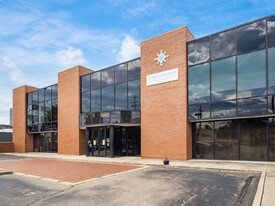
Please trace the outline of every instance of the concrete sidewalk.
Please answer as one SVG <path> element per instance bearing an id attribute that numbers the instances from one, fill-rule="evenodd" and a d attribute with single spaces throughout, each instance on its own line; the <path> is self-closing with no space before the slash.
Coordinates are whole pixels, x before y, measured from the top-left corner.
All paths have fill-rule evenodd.
<path id="1" fill-rule="evenodd" d="M 201 169 L 212 169 L 224 171 L 230 170 L 234 171 L 238 171 L 261 172 L 261 177 L 258 186 L 253 205 L 261 205 L 265 206 L 274 205 L 275 199 L 275 163 L 269 162 L 233 161 L 206 160 L 199 160 L 177 161 L 171 160 L 169 166 L 179 167 L 183 167 Z M 65 160 L 78 161 L 85 161 L 103 163 L 131 164 L 142 165 L 153 165 L 158 166 L 163 165 L 162 160 L 156 159 L 149 159 L 138 157 L 122 157 L 116 158 L 94 157 L 87 157 L 83 155 L 79 156 L 73 155 L 61 155 L 54 153 L 35 153 L 1 153 L 4 155 L 12 155 L 24 157 L 41 158 L 45 158 Z"/>

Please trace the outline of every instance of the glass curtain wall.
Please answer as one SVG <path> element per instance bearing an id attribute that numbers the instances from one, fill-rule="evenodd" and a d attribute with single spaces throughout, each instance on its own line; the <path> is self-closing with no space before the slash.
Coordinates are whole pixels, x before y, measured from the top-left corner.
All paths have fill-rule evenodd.
<path id="1" fill-rule="evenodd" d="M 81 113 L 88 113 L 105 112 L 117 110 L 140 110 L 140 59 L 136 59 L 128 62 L 99 71 L 91 73 L 81 77 L 81 85 L 82 83 L 81 92 Z"/>
<path id="2" fill-rule="evenodd" d="M 220 119 L 232 117 L 261 116 L 275 113 L 274 105 L 275 83 L 275 17 L 270 17 L 259 20 L 208 36 L 188 43 L 188 120 L 193 121 L 207 119 Z"/>
<path id="3" fill-rule="evenodd" d="M 238 160 L 267 161 L 275 161 L 275 127 L 274 118 L 251 118 L 249 119 L 232 120 L 209 122 L 197 122 L 192 124 L 193 146 L 193 158 L 202 159 Z"/>
<path id="4" fill-rule="evenodd" d="M 58 99 L 57 101 L 58 96 L 57 91 L 58 86 L 56 83 L 55 85 L 49 86 L 45 88 L 34 91 L 27 94 L 27 130 L 29 133 L 49 131 L 57 131 L 57 122 Z"/>

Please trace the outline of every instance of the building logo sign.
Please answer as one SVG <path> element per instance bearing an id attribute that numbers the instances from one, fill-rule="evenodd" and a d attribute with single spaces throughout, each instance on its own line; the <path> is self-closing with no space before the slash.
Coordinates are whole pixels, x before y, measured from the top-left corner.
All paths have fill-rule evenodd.
<path id="1" fill-rule="evenodd" d="M 178 68 L 174 68 L 176 69 L 173 69 L 161 72 L 148 75 L 147 74 L 146 81 L 146 86 L 149 86 L 173 81 L 178 80 Z"/>
<path id="2" fill-rule="evenodd" d="M 154 59 L 159 66 L 160 64 L 161 68 L 167 60 L 167 58 L 170 56 L 165 53 L 167 52 L 161 49 L 159 53 L 157 53 L 157 57 Z"/>

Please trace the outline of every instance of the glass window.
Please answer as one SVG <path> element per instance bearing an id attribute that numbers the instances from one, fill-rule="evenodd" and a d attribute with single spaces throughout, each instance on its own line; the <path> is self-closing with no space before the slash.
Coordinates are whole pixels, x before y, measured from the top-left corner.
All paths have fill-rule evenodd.
<path id="1" fill-rule="evenodd" d="M 210 104 L 199 104 L 195 105 L 189 105 L 188 108 L 189 112 L 188 113 L 188 117 L 191 121 L 192 119 L 195 120 L 206 119 L 210 118 Z"/>
<path id="2" fill-rule="evenodd" d="M 189 67 L 188 70 L 188 90 L 189 100 L 189 104 L 198 103 L 202 103 L 209 102 L 210 100 L 210 80 L 209 75 L 210 77 L 209 65 L 207 62 L 206 64 L 198 65 L 193 67 Z"/>
<path id="3" fill-rule="evenodd" d="M 236 43 L 235 30 L 232 30 L 221 33 L 217 34 L 218 35 L 211 36 L 211 59 L 214 60 L 216 59 L 225 57 L 235 55 L 236 51 Z"/>
<path id="4" fill-rule="evenodd" d="M 57 85 L 53 85 L 52 88 L 52 99 L 57 99 L 58 88 Z"/>
<path id="5" fill-rule="evenodd" d="M 38 91 L 34 91 L 33 93 L 32 91 L 32 102 L 33 104 L 37 104 L 38 102 L 39 95 Z"/>
<path id="6" fill-rule="evenodd" d="M 47 101 L 45 103 L 45 112 L 44 119 L 45 117 L 45 122 L 51 122 L 52 120 L 52 111 L 51 100 Z"/>
<path id="7" fill-rule="evenodd" d="M 229 58 L 228 58 L 212 62 L 211 72 L 212 78 L 212 82 L 211 80 L 212 86 L 211 97 L 212 97 L 211 101 L 216 101 L 225 100 L 236 99 L 236 82 L 235 61 L 236 57 L 231 57 Z"/>
<path id="8" fill-rule="evenodd" d="M 51 87 L 47 87 L 45 90 L 45 100 L 50 100 L 51 98 Z"/>
<path id="9" fill-rule="evenodd" d="M 127 109 L 127 82 L 125 83 L 119 84 L 115 86 L 115 109 L 118 110 L 123 110 Z"/>
<path id="10" fill-rule="evenodd" d="M 275 114 L 275 94 L 272 94 L 268 96 L 268 113 L 271 114 Z"/>
<path id="11" fill-rule="evenodd" d="M 211 118 L 224 118 L 236 116 L 236 100 L 232 100 L 232 101 L 212 102 L 211 107 Z"/>
<path id="12" fill-rule="evenodd" d="M 42 103 L 39 103 L 39 114 L 38 112 L 39 116 L 39 123 L 44 123 L 44 113 L 45 109 L 44 111 L 45 105 L 44 107 L 44 102 L 40 102 Z"/>
<path id="13" fill-rule="evenodd" d="M 95 112 L 97 113 L 93 113 L 93 123 L 96 124 L 100 124 L 101 122 L 101 116 L 100 112 Z"/>
<path id="14" fill-rule="evenodd" d="M 208 61 L 210 57 L 209 46 L 209 37 L 208 37 L 192 42 L 188 43 L 188 64 L 189 66 L 197 64 L 206 62 Z"/>
<path id="15" fill-rule="evenodd" d="M 128 63 L 128 80 L 131 81 L 129 80 L 139 79 L 140 77 L 140 59 L 137 59 L 137 60 L 129 62 Z"/>
<path id="16" fill-rule="evenodd" d="M 89 90 L 90 90 L 90 86 L 91 82 L 90 83 L 91 77 L 90 75 L 84 75 L 86 76 L 82 76 L 81 79 L 81 91 L 83 92 Z"/>
<path id="17" fill-rule="evenodd" d="M 27 96 L 28 101 L 28 105 L 31 105 L 32 103 L 32 93 L 28 93 Z"/>
<path id="18" fill-rule="evenodd" d="M 128 109 L 135 110 L 139 110 L 140 108 L 140 80 L 137 80 L 133 81 L 129 81 L 128 84 Z"/>
<path id="19" fill-rule="evenodd" d="M 257 96 L 261 96 L 266 94 L 266 59 L 265 50 L 260 50 L 262 51 L 258 51 L 238 56 L 238 98 L 249 97 Z"/>
<path id="20" fill-rule="evenodd" d="M 268 150 L 269 154 L 269 161 L 275 161 L 275 121 L 274 116 L 273 118 L 269 118 L 268 121 L 268 130 L 269 146 Z"/>
<path id="21" fill-rule="evenodd" d="M 44 89 L 40 89 L 39 92 L 39 102 L 43 102 L 44 100 Z"/>
<path id="22" fill-rule="evenodd" d="M 140 124 L 141 122 L 141 118 L 140 111 L 131 111 L 131 123 L 135 124 L 134 123 Z"/>
<path id="23" fill-rule="evenodd" d="M 238 102 L 238 115 L 241 116 L 257 115 L 266 114 L 267 112 L 267 99 L 264 97 L 254 97 L 256 98 L 251 98 L 239 99 Z"/>
<path id="24" fill-rule="evenodd" d="M 127 81 L 127 64 L 122 64 L 115 67 L 115 82 L 116 84 Z"/>
<path id="25" fill-rule="evenodd" d="M 105 124 L 109 124 L 110 122 L 110 113 L 108 112 L 102 112 L 101 115 L 101 123 Z"/>
<path id="26" fill-rule="evenodd" d="M 32 105 L 28 105 L 27 110 L 27 124 L 30 125 L 32 124 Z"/>
<path id="27" fill-rule="evenodd" d="M 52 101 L 52 121 L 57 121 L 57 117 L 58 113 L 57 108 L 58 110 L 58 104 L 57 99 L 53 100 Z"/>
<path id="28" fill-rule="evenodd" d="M 97 112 L 101 110 L 101 90 L 99 89 L 95 89 L 97 90 L 92 90 L 91 93 L 91 112 Z"/>
<path id="29" fill-rule="evenodd" d="M 83 92 L 82 95 L 82 111 L 83 113 L 90 112 L 90 91 L 85 91 L 87 92 Z"/>
<path id="30" fill-rule="evenodd" d="M 275 47 L 273 48 L 268 49 L 268 94 L 275 94 Z"/>
<path id="31" fill-rule="evenodd" d="M 101 80 L 102 78 L 102 87 L 104 87 L 109 86 L 114 84 L 114 68 L 108 68 L 110 69 L 106 69 L 102 71 L 101 72 L 102 76 Z"/>
<path id="32" fill-rule="evenodd" d="M 114 111 L 116 112 L 111 112 L 111 123 L 116 124 L 116 123 L 120 123 L 120 112 L 118 111 Z"/>
<path id="33" fill-rule="evenodd" d="M 102 88 L 102 111 L 107 111 L 114 110 L 114 86 L 112 86 L 108 87 Z"/>
<path id="34" fill-rule="evenodd" d="M 275 45 L 275 16 L 270 18 L 267 20 L 268 40 L 268 46 L 270 47 L 274 47 Z"/>
<path id="35" fill-rule="evenodd" d="M 121 123 L 131 123 L 131 111 L 121 111 Z"/>
<path id="36" fill-rule="evenodd" d="M 202 159 L 213 159 L 214 157 L 214 146 L 213 148 L 214 142 L 214 136 L 213 131 L 214 123 L 208 122 L 201 122 L 195 124 L 195 130 L 196 130 L 193 134 L 194 146 L 195 146 L 193 151 L 194 153 L 195 158 Z"/>
<path id="37" fill-rule="evenodd" d="M 256 119 L 252 118 L 254 119 L 249 119 L 239 120 L 240 124 L 240 160 L 266 161 L 267 159 L 267 143 L 266 126 L 267 122 L 266 119 L 260 119 L 258 118 Z"/>
<path id="38" fill-rule="evenodd" d="M 255 22 L 251 24 L 241 27 L 237 29 L 237 47 L 238 53 L 243 53 L 247 52 L 264 48 L 266 44 L 266 21 L 264 20 L 256 22 Z"/>
<path id="39" fill-rule="evenodd" d="M 91 77 L 91 87 L 92 91 L 93 89 L 97 89 L 101 87 L 101 80 L 100 76 L 101 76 L 100 72 L 95 72 L 90 75 Z"/>
<path id="40" fill-rule="evenodd" d="M 237 160 L 238 158 L 238 152 L 239 148 L 238 139 L 238 129 L 237 131 L 238 125 L 238 121 L 231 120 L 229 121 L 221 121 L 215 122 L 215 159 L 230 160 Z"/>

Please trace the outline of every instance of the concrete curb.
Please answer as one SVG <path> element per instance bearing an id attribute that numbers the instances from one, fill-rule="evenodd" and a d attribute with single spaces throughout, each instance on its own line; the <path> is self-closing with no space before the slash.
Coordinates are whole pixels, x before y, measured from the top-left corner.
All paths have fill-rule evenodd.
<path id="1" fill-rule="evenodd" d="M 0 170 L 0 177 L 2 175 L 13 174 L 13 172 L 8 170 Z"/>
<path id="2" fill-rule="evenodd" d="M 253 205 L 254 206 L 260 206 L 262 201 L 262 199 L 264 192 L 264 188 L 266 176 L 266 172 L 262 172 L 260 177 L 260 181 L 259 179 L 257 190 L 254 198 Z"/>

